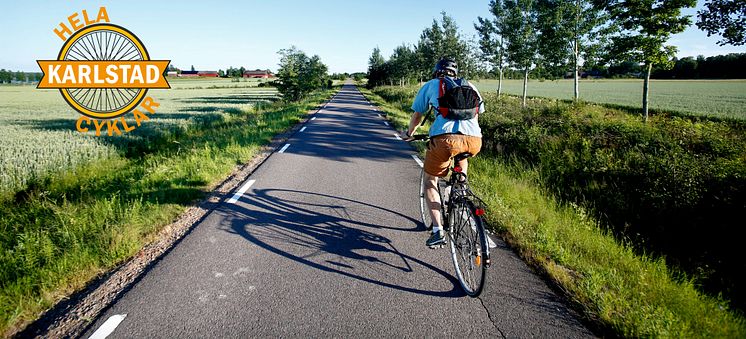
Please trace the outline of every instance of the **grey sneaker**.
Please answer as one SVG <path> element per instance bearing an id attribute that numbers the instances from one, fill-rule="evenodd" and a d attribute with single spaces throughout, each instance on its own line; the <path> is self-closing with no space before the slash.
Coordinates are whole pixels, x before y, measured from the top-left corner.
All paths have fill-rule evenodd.
<path id="1" fill-rule="evenodd" d="M 436 232 L 432 233 L 432 234 L 426 242 L 427 247 L 434 247 L 445 244 L 445 238 L 442 233 L 443 233 L 441 230 L 440 232 Z"/>

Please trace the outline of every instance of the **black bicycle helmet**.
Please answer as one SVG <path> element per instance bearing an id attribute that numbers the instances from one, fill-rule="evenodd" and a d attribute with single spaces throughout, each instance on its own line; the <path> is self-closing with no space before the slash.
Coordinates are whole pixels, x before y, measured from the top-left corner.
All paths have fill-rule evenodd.
<path id="1" fill-rule="evenodd" d="M 446 75 L 451 76 L 456 76 L 458 73 L 458 67 L 457 63 L 453 60 L 445 57 L 442 57 L 436 64 L 433 70 L 433 78 L 435 78 Z"/>

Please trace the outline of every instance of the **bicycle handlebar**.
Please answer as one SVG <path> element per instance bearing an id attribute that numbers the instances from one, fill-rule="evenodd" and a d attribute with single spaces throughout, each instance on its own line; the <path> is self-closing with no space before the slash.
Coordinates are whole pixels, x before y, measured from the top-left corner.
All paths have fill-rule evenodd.
<path id="1" fill-rule="evenodd" d="M 412 141 L 427 140 L 431 137 L 427 134 L 421 134 L 417 135 L 414 135 L 413 134 L 411 142 Z"/>

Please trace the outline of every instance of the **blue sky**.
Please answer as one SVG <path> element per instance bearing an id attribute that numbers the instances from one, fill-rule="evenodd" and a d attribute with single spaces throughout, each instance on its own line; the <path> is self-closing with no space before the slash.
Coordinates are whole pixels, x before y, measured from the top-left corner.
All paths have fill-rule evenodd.
<path id="1" fill-rule="evenodd" d="M 276 70 L 278 61 L 277 50 L 295 45 L 310 55 L 318 54 L 332 72 L 365 71 L 371 50 L 377 45 L 386 56 L 400 43 L 416 43 L 421 32 L 441 11 L 445 11 L 455 19 L 465 36 L 474 35 L 473 23 L 478 16 L 488 16 L 487 1 L 444 1 L 438 0 L 418 1 L 343 1 L 339 0 L 293 1 L 150 1 L 22 1 L 4 2 L 0 7 L 3 14 L 0 44 L 3 48 L 0 58 L 0 68 L 28 71 L 38 71 L 35 59 L 54 59 L 63 42 L 51 31 L 70 15 L 83 9 L 95 13 L 101 5 L 106 6 L 111 22 L 128 28 L 142 40 L 153 59 L 169 59 L 179 68 L 187 68 L 191 65 L 200 70 L 225 69 L 229 66 Z M 671 38 L 670 43 L 679 47 L 679 56 L 712 55 L 746 51 L 746 47 L 716 46 L 717 37 L 708 37 L 693 26 L 686 31 Z M 697 9 L 691 9 L 687 14 L 695 14 Z M 699 0 L 698 7 L 702 6 L 703 0 Z"/>

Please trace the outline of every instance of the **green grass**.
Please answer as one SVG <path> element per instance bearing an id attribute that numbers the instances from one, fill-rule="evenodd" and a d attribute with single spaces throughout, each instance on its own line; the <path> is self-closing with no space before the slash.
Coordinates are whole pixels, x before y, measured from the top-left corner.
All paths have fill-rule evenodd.
<path id="1" fill-rule="evenodd" d="M 485 152 L 470 161 L 470 179 L 476 192 L 488 205 L 488 224 L 511 244 L 527 262 L 543 272 L 564 291 L 575 308 L 596 325 L 602 333 L 613 336 L 638 337 L 746 337 L 746 322 L 741 314 L 730 310 L 726 301 L 700 293 L 694 283 L 684 275 L 669 268 L 663 259 L 656 259 L 637 252 L 602 229 L 590 212 L 574 204 L 562 204 L 541 188 L 539 175 L 536 170 Z M 389 103 L 366 89 L 364 94 L 381 108 L 398 129 L 406 128 L 410 116 L 406 100 Z M 542 105 L 541 100 L 536 100 L 531 105 Z"/>
<path id="2" fill-rule="evenodd" d="M 121 153 L 121 144 L 123 140 L 138 142 L 138 138 L 156 137 L 166 133 L 177 134 L 202 121 L 220 117 L 233 110 L 248 110 L 258 103 L 270 103 L 278 98 L 277 90 L 270 88 L 257 88 L 258 81 L 253 79 L 238 84 L 252 86 L 244 88 L 233 88 L 234 83 L 229 79 L 170 79 L 172 87 L 179 90 L 152 90 L 147 93 L 161 104 L 153 118 L 134 133 L 122 137 L 102 138 L 82 134 L 74 130 L 75 122 L 79 115 L 67 105 L 56 90 L 38 90 L 31 86 L 0 86 L 0 142 L 4 145 L 0 149 L 0 193 L 17 190 L 25 186 L 29 180 L 45 175 L 49 170 L 66 171 L 94 159 L 101 160 Z"/>
<path id="3" fill-rule="evenodd" d="M 319 93 L 298 104 L 271 103 L 264 94 L 253 97 L 247 89 L 222 88 L 173 91 L 154 91 L 150 94 L 162 104 L 149 126 L 120 138 L 92 138 L 75 132 L 66 137 L 75 142 L 89 143 L 107 151 L 105 157 L 82 157 L 65 169 L 54 169 L 55 163 L 69 143 L 59 141 L 57 133 L 69 130 L 77 117 L 66 105 L 59 94 L 14 87 L 0 89 L 7 100 L 2 100 L 0 127 L 18 129 L 35 138 L 33 143 L 16 142 L 14 148 L 22 147 L 27 152 L 40 152 L 39 159 L 48 159 L 49 166 L 19 188 L 6 188 L 0 198 L 0 333 L 7 334 L 31 321 L 62 298 L 79 289 L 93 278 L 129 258 L 192 203 L 201 198 L 237 166 L 249 160 L 278 133 L 297 123 L 308 110 L 327 98 L 330 92 Z M 2 134 L 3 143 L 13 143 L 17 134 Z M 36 103 L 36 98 L 43 98 L 43 103 Z M 10 95 L 6 90 L 19 91 Z"/>
<path id="4" fill-rule="evenodd" d="M 746 119 L 746 80 L 651 80 L 650 91 L 650 108 L 654 109 L 715 116 L 725 118 Z M 623 80 L 580 80 L 580 98 L 585 101 L 626 106 L 640 108 L 642 100 L 642 80 L 636 79 L 627 79 Z M 573 99 L 573 80 L 566 80 L 548 81 L 529 80 L 528 89 L 528 95 L 534 97 L 543 97 L 569 100 Z M 515 95 L 522 95 L 522 80 L 504 80 L 503 85 L 504 93 Z M 496 91 L 498 80 L 482 80 L 473 82 L 483 93 Z"/>

